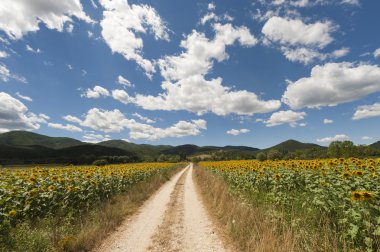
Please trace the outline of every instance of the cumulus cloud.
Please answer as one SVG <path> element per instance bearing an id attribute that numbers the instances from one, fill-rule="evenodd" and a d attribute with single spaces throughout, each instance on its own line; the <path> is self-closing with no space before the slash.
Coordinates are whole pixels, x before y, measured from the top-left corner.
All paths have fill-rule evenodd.
<path id="1" fill-rule="evenodd" d="M 151 119 L 147 117 L 145 117 L 141 115 L 138 113 L 134 113 L 131 115 L 141 120 L 142 121 L 143 121 L 149 124 L 156 123 L 156 121 Z"/>
<path id="2" fill-rule="evenodd" d="M 88 89 L 84 92 L 81 95 L 81 97 L 91 98 L 96 99 L 102 97 L 106 97 L 110 95 L 110 94 L 108 90 L 100 86 L 94 86 L 94 88 L 92 89 Z"/>
<path id="3" fill-rule="evenodd" d="M 18 92 L 16 92 L 16 96 L 24 100 L 32 102 L 32 98 L 21 94 Z"/>
<path id="4" fill-rule="evenodd" d="M 71 124 L 67 124 L 65 125 L 57 123 L 48 123 L 48 127 L 52 128 L 59 129 L 72 132 L 81 132 L 84 131 L 80 128 Z"/>
<path id="5" fill-rule="evenodd" d="M 7 52 L 3 51 L 0 50 L 0 58 L 5 58 L 9 57 L 9 54 Z"/>
<path id="6" fill-rule="evenodd" d="M 225 133 L 236 136 L 240 134 L 244 134 L 250 132 L 250 130 L 248 129 L 233 129 L 229 130 Z"/>
<path id="7" fill-rule="evenodd" d="M 137 94 L 135 98 L 135 103 L 145 109 L 150 110 L 185 110 L 196 113 L 200 115 L 209 112 L 219 115 L 226 115 L 232 113 L 243 115 L 250 115 L 256 113 L 264 113 L 274 111 L 280 107 L 280 102 L 276 100 L 263 101 L 254 93 L 244 90 L 236 91 L 222 85 L 222 78 L 216 78 L 206 81 L 205 76 L 213 67 L 214 61 L 220 62 L 228 58 L 226 47 L 238 42 L 243 46 L 251 47 L 257 43 L 257 39 L 252 35 L 247 27 L 243 26 L 239 27 L 235 27 L 230 24 L 214 24 L 215 37 L 211 40 L 206 37 L 205 34 L 194 31 L 190 34 L 181 42 L 181 47 L 186 50 L 178 55 L 170 56 L 166 56 L 158 61 L 161 73 L 165 80 L 161 86 L 164 91 L 157 96 Z"/>
<path id="8" fill-rule="evenodd" d="M 373 138 L 374 137 L 364 136 L 360 139 L 365 140 L 372 140 Z"/>
<path id="9" fill-rule="evenodd" d="M 335 141 L 343 141 L 350 140 L 350 139 L 347 135 L 343 134 L 338 134 L 332 137 L 324 137 L 326 138 L 317 139 L 317 142 L 325 143 L 329 143 Z"/>
<path id="10" fill-rule="evenodd" d="M 18 81 L 18 82 L 27 83 L 26 77 L 20 76 L 11 72 L 7 67 L 7 66 L 0 63 L 0 80 L 4 81 L 2 82 L 7 82 L 12 79 Z"/>
<path id="11" fill-rule="evenodd" d="M 201 119 L 189 121 L 180 121 L 167 128 L 159 128 L 151 126 L 152 125 L 137 122 L 133 119 L 129 119 L 117 109 L 108 111 L 96 108 L 89 110 L 85 116 L 84 120 L 81 120 L 76 117 L 70 116 L 70 119 L 74 120 L 78 119 L 80 125 L 95 130 L 107 133 L 116 132 L 121 132 L 122 130 L 129 129 L 129 134 L 132 139 L 156 140 L 169 137 L 179 137 L 200 135 L 201 131 L 207 129 L 206 125 L 206 121 Z"/>
<path id="12" fill-rule="evenodd" d="M 380 57 L 380 48 L 379 48 L 375 50 L 373 54 L 375 58 L 376 58 Z"/>
<path id="13" fill-rule="evenodd" d="M 154 63 L 149 60 L 144 58 L 142 54 L 143 45 L 143 41 L 141 37 L 138 37 L 138 33 L 146 34 L 148 31 L 153 34 L 156 40 L 169 40 L 168 28 L 167 28 L 165 23 L 153 7 L 142 4 L 134 4 L 130 5 L 127 0 L 99 0 L 100 3 L 104 9 L 103 14 L 103 18 L 100 23 L 102 29 L 101 34 L 107 44 L 114 53 L 118 53 L 124 56 L 128 60 L 134 60 L 145 71 L 148 76 L 155 72 Z"/>
<path id="14" fill-rule="evenodd" d="M 334 59 L 342 57 L 349 53 L 349 48 L 342 48 L 329 53 L 323 53 L 319 51 L 324 48 L 333 41 L 333 37 L 330 35 L 338 28 L 331 21 L 319 21 L 307 24 L 298 18 L 290 19 L 292 18 L 285 18 L 277 16 L 271 16 L 266 22 L 262 28 L 262 32 L 264 35 L 264 45 L 272 45 L 279 46 L 281 51 L 287 59 L 293 62 L 299 62 L 305 64 L 309 64 L 316 60 L 325 60 L 330 58 Z"/>
<path id="15" fill-rule="evenodd" d="M 306 77 L 290 83 L 282 97 L 282 101 L 293 109 L 300 109 L 305 107 L 312 108 L 317 108 L 325 106 L 334 106 L 338 104 L 353 101 L 364 97 L 372 93 L 379 92 L 380 90 L 380 69 L 378 66 L 365 64 L 359 65 L 352 64 L 352 63 L 343 62 L 341 63 L 328 63 L 324 65 L 318 65 L 312 68 L 310 77 Z"/>
<path id="16" fill-rule="evenodd" d="M 41 53 L 41 50 L 39 48 L 35 49 L 31 47 L 31 46 L 27 44 L 26 46 L 26 50 L 30 52 L 38 54 L 39 53 Z"/>
<path id="17" fill-rule="evenodd" d="M 83 140 L 84 142 L 93 143 L 99 143 L 99 142 L 111 140 L 110 135 L 106 135 L 91 133 L 87 132 L 89 133 L 85 133 L 84 137 L 83 135 Z"/>
<path id="18" fill-rule="evenodd" d="M 279 111 L 272 114 L 268 120 L 263 121 L 266 125 L 267 127 L 271 127 L 280 125 L 284 124 L 288 124 L 292 127 L 296 127 L 298 124 L 299 126 L 298 121 L 304 120 L 304 118 L 307 114 L 304 112 L 297 112 L 289 110 L 285 111 Z M 306 126 L 306 125 L 307 124 L 303 125 Z"/>
<path id="19" fill-rule="evenodd" d="M 295 46 L 314 46 L 319 48 L 323 48 L 327 45 L 331 43 L 333 39 L 330 34 L 335 30 L 335 26 L 331 22 L 327 21 L 323 22 L 317 22 L 309 24 L 305 24 L 302 20 L 296 19 L 289 19 L 276 16 L 270 18 L 265 24 L 262 29 L 262 32 L 268 40 L 278 43 Z"/>
<path id="20" fill-rule="evenodd" d="M 134 86 L 130 81 L 123 77 L 124 76 L 119 75 L 117 79 L 117 82 L 122 85 L 125 86 L 129 87 L 133 87 Z"/>
<path id="21" fill-rule="evenodd" d="M 210 3 L 209 2 L 208 7 L 207 9 L 210 10 L 215 10 L 216 6 L 214 3 Z"/>
<path id="22" fill-rule="evenodd" d="M 27 107 L 19 100 L 4 92 L 0 92 L 0 132 L 4 132 L 12 130 L 30 130 L 39 129 L 41 123 L 47 123 L 49 117 L 43 114 L 37 115 L 31 112 L 29 112 Z"/>
<path id="23" fill-rule="evenodd" d="M 78 118 L 74 116 L 68 115 L 61 118 L 65 119 L 64 120 L 74 123 L 80 124 L 82 121 Z"/>
<path id="24" fill-rule="evenodd" d="M 200 22 L 203 26 L 204 25 L 208 22 L 211 21 L 219 21 L 220 19 L 215 13 L 211 12 L 208 13 L 201 18 Z"/>
<path id="25" fill-rule="evenodd" d="M 134 102 L 134 99 L 128 95 L 128 93 L 126 91 L 118 89 L 112 91 L 112 97 L 117 100 L 121 102 L 121 103 L 128 104 Z"/>
<path id="26" fill-rule="evenodd" d="M 34 32 L 39 30 L 40 23 L 42 23 L 49 29 L 53 29 L 62 32 L 65 26 L 73 23 L 72 17 L 75 17 L 88 23 L 93 23 L 94 21 L 86 15 L 79 0 L 52 1 L 30 0 L 27 1 L 3 0 L 0 3 L 0 30 L 2 30 L 12 39 L 19 39 L 29 32 Z"/>
<path id="27" fill-rule="evenodd" d="M 334 121 L 330 119 L 324 119 L 323 122 L 325 124 L 330 124 L 334 123 Z"/>
<path id="28" fill-rule="evenodd" d="M 353 120 L 357 120 L 374 117 L 380 116 L 380 103 L 375 103 L 371 105 L 367 105 L 359 106 L 356 110 L 352 118 Z"/>

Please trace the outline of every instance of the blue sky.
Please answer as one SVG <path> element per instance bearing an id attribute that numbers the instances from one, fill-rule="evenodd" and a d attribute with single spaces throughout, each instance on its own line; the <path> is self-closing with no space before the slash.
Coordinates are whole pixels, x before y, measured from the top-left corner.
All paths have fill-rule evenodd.
<path id="1" fill-rule="evenodd" d="M 244 145 L 264 148 L 291 138 L 326 145 L 333 140 L 351 140 L 358 144 L 368 144 L 379 140 L 380 110 L 380 35 L 378 31 L 380 3 L 376 1 L 353 0 L 315 1 L 308 0 L 244 1 L 134 1 L 118 0 L 68 1 L 5 0 L 0 2 L 0 132 L 15 130 L 27 130 L 52 136 L 66 136 L 89 142 L 97 142 L 109 139 L 125 139 L 132 142 L 153 144 Z"/>

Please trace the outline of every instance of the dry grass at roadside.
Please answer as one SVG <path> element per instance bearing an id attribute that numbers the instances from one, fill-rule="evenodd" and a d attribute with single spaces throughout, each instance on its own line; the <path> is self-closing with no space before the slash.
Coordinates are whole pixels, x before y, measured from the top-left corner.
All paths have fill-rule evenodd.
<path id="1" fill-rule="evenodd" d="M 258 208 L 244 204 L 242 200 L 230 194 L 228 185 L 220 178 L 202 169 L 197 168 L 195 171 L 195 180 L 203 196 L 203 199 L 210 213 L 229 234 L 234 243 L 235 247 L 243 251 L 298 251 L 297 244 L 298 240 L 290 229 L 285 229 L 280 232 L 277 229 L 276 223 L 271 223 L 268 219 L 266 213 L 263 209 Z"/>

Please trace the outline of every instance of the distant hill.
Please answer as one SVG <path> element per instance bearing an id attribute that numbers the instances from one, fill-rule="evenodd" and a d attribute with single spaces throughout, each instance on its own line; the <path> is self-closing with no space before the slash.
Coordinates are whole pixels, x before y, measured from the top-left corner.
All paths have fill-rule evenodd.
<path id="1" fill-rule="evenodd" d="M 71 138 L 63 137 L 50 137 L 30 132 L 24 131 L 12 131 L 6 133 L 0 134 L 0 144 L 11 146 L 41 146 L 53 149 L 58 149 L 70 147 L 74 146 L 83 145 L 84 143 L 80 141 Z"/>
<path id="2" fill-rule="evenodd" d="M 140 156 L 143 157 L 156 157 L 160 155 L 160 153 L 161 153 L 169 149 L 173 148 L 173 146 L 165 145 L 156 145 L 140 144 L 136 144 L 128 142 L 121 140 L 108 140 L 110 141 L 106 141 L 98 143 L 97 145 L 116 148 L 135 153 L 135 154 Z"/>
<path id="3" fill-rule="evenodd" d="M 380 141 L 378 141 L 370 145 L 369 146 L 374 149 L 380 150 Z"/>
<path id="4" fill-rule="evenodd" d="M 51 163 L 76 164 L 90 164 L 94 161 L 103 157 L 123 157 L 125 161 L 134 162 L 139 161 L 139 157 L 133 153 L 120 149 L 108 147 L 89 144 L 86 144 L 59 149 L 54 149 L 36 145 L 32 146 L 12 146 L 0 144 L 0 163 L 7 164 L 26 164 L 30 163 L 41 164 Z"/>
<path id="5" fill-rule="evenodd" d="M 250 159 L 255 158 L 256 154 L 261 151 L 266 152 L 275 149 L 283 153 L 294 152 L 298 150 L 309 150 L 319 155 L 318 149 L 325 152 L 326 147 L 311 143 L 303 143 L 292 139 L 262 150 L 253 147 L 243 146 L 200 146 L 189 144 L 176 146 L 164 145 L 137 144 L 119 140 L 114 140 L 106 141 L 95 144 L 85 143 L 75 139 L 64 137 L 51 137 L 24 131 L 13 131 L 0 134 L 0 163 L 53 163 L 90 163 L 94 160 L 103 157 L 114 158 L 121 157 L 128 162 L 140 160 L 141 161 L 155 161 L 159 158 L 164 161 L 167 156 L 171 161 L 171 158 L 183 158 L 187 157 L 198 158 L 214 158 L 215 160 L 238 159 Z M 369 145 L 374 149 L 380 150 L 380 141 Z M 307 155 L 312 156 L 310 153 Z"/>
<path id="6" fill-rule="evenodd" d="M 316 148 L 324 149 L 327 148 L 316 144 L 310 143 L 304 143 L 291 139 L 266 149 L 264 150 L 268 151 L 272 149 L 275 149 L 279 151 L 292 152 L 298 150 L 302 150 Z"/>
<path id="7" fill-rule="evenodd" d="M 174 147 L 171 148 L 163 151 L 162 154 L 181 155 L 186 154 L 184 155 L 189 156 L 203 154 L 210 154 L 214 152 L 218 152 L 222 151 L 227 152 L 245 152 L 243 153 L 250 152 L 256 152 L 261 149 L 251 147 L 243 146 L 226 146 L 222 147 L 214 146 L 206 146 L 200 147 L 196 145 L 186 144 L 187 145 L 182 145 Z"/>

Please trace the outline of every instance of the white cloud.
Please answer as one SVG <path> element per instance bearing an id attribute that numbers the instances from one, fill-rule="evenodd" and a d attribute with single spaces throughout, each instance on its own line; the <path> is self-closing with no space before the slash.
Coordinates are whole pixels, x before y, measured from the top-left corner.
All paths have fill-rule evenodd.
<path id="1" fill-rule="evenodd" d="M 282 47 L 281 50 L 286 58 L 290 61 L 295 62 L 300 62 L 304 64 L 309 64 L 315 60 L 315 59 L 319 59 L 322 60 L 326 58 L 326 55 L 323 54 L 314 49 L 307 48 L 303 47 L 295 48 Z"/>
<path id="2" fill-rule="evenodd" d="M 372 140 L 373 138 L 374 137 L 364 136 L 360 139 L 365 140 Z"/>
<path id="3" fill-rule="evenodd" d="M 92 38 L 93 36 L 93 32 L 89 31 L 87 32 L 88 38 Z"/>
<path id="4" fill-rule="evenodd" d="M 325 124 L 330 124 L 334 123 L 334 121 L 330 119 L 324 119 L 323 122 Z"/>
<path id="5" fill-rule="evenodd" d="M 108 90 L 100 86 L 94 86 L 94 88 L 92 89 L 87 89 L 83 94 L 82 92 L 81 97 L 91 98 L 96 99 L 102 97 L 102 96 L 105 97 L 109 96 L 110 94 Z"/>
<path id="6" fill-rule="evenodd" d="M 71 70 L 73 69 L 73 66 L 71 64 L 67 64 L 68 69 Z"/>
<path id="7" fill-rule="evenodd" d="M 117 109 L 110 111 L 94 108 L 87 112 L 84 120 L 80 120 L 80 125 L 99 131 L 108 133 L 113 132 L 121 132 L 122 130 L 129 129 L 129 134 L 132 139 L 159 140 L 158 139 L 170 137 L 179 137 L 200 135 L 202 129 L 207 129 L 205 121 L 201 119 L 189 121 L 180 121 L 173 125 L 167 128 L 157 128 L 150 125 L 136 122 L 134 119 L 128 119 Z M 70 116 L 71 119 L 77 117 Z"/>
<path id="8" fill-rule="evenodd" d="M 380 57 L 380 48 L 379 48 L 375 50 L 373 54 L 375 58 L 376 58 Z"/>
<path id="9" fill-rule="evenodd" d="M 112 91 L 112 97 L 117 100 L 121 102 L 121 103 L 128 104 L 134 102 L 134 98 L 130 97 L 126 91 L 117 89 Z"/>
<path id="10" fill-rule="evenodd" d="M 215 13 L 211 12 L 208 13 L 204 16 L 201 18 L 200 22 L 203 26 L 204 25 L 208 22 L 213 20 L 214 21 L 219 21 L 220 19 Z"/>
<path id="11" fill-rule="evenodd" d="M 67 25 L 65 29 L 68 33 L 72 33 L 73 29 L 74 29 L 74 25 L 70 23 L 70 24 Z"/>
<path id="12" fill-rule="evenodd" d="M 96 9 L 98 8 L 97 3 L 96 5 L 95 0 L 90 0 L 93 7 Z"/>
<path id="13" fill-rule="evenodd" d="M 360 5 L 360 1 L 358 0 L 342 0 L 342 2 L 340 3 L 345 4 L 356 5 Z"/>
<path id="14" fill-rule="evenodd" d="M 18 92 L 16 92 L 16 96 L 24 100 L 32 102 L 32 98 L 27 96 L 22 95 Z"/>
<path id="15" fill-rule="evenodd" d="M 119 75 L 117 81 L 119 84 L 129 87 L 133 87 L 134 86 L 130 81 L 123 77 L 124 76 Z"/>
<path id="16" fill-rule="evenodd" d="M 12 130 L 28 130 L 39 129 L 41 123 L 47 123 L 49 117 L 43 114 L 37 115 L 33 113 L 28 111 L 28 109 L 22 102 L 8 94 L 4 92 L 0 92 L 0 132 L 4 132 Z"/>
<path id="17" fill-rule="evenodd" d="M 281 51 L 287 59 L 293 62 L 299 62 L 305 64 L 309 64 L 316 60 L 325 60 L 330 58 L 334 59 L 342 57 L 349 53 L 349 48 L 342 48 L 329 53 L 323 53 L 319 51 L 324 48 L 333 41 L 333 37 L 330 35 L 338 28 L 329 21 L 319 21 L 314 23 L 306 24 L 299 18 L 284 18 L 272 15 L 278 14 L 278 10 L 277 12 L 270 11 L 262 15 L 260 11 L 254 15 L 254 18 L 264 19 L 270 17 L 264 25 L 261 32 L 264 34 L 263 44 L 268 46 L 273 45 L 278 46 Z"/>
<path id="18" fill-rule="evenodd" d="M 64 116 L 63 119 L 67 121 L 80 124 L 82 121 L 78 118 L 74 116 L 68 115 L 66 116 Z"/>
<path id="19" fill-rule="evenodd" d="M 331 55 L 334 58 L 340 58 L 346 56 L 350 51 L 350 49 L 345 47 L 344 48 L 338 49 L 332 52 Z"/>
<path id="20" fill-rule="evenodd" d="M 244 134 L 250 132 L 250 130 L 248 129 L 233 129 L 229 130 L 225 133 L 236 136 L 240 134 Z"/>
<path id="21" fill-rule="evenodd" d="M 27 43 L 26 48 L 26 50 L 33 53 L 38 53 L 36 54 L 41 53 L 41 50 L 39 48 L 35 49 L 34 49 L 29 45 Z"/>
<path id="22" fill-rule="evenodd" d="M 320 52 L 316 49 L 304 47 L 293 48 L 284 46 L 283 47 L 282 45 L 281 50 L 286 58 L 290 61 L 295 62 L 300 62 L 306 65 L 311 63 L 315 60 L 317 59 L 322 60 L 329 59 L 327 58 L 335 59 L 343 57 L 349 53 L 351 51 L 347 48 L 343 48 L 332 51 L 334 52 L 328 53 L 322 53 Z"/>
<path id="23" fill-rule="evenodd" d="M 326 137 L 321 139 L 317 139 L 317 142 L 328 143 L 335 141 L 346 141 L 351 139 L 346 135 L 344 134 L 339 134 L 332 137 Z"/>
<path id="24" fill-rule="evenodd" d="M 301 21 L 303 20 L 295 19 L 289 19 L 275 16 L 270 18 L 265 24 L 262 29 L 262 32 L 265 36 L 270 41 L 286 45 L 299 46 L 314 46 L 319 48 L 323 48 L 327 45 L 333 41 L 331 34 L 336 28 L 332 23 L 328 21 L 322 22 L 318 22 L 310 24 L 306 24 Z"/>
<path id="25" fill-rule="evenodd" d="M 87 71 L 83 69 L 81 71 L 83 77 L 87 75 Z"/>
<path id="26" fill-rule="evenodd" d="M 222 85 L 222 79 L 218 78 L 206 80 L 205 75 L 212 70 L 214 61 L 220 62 L 227 59 L 226 46 L 232 45 L 238 41 L 243 46 L 254 46 L 257 42 L 256 38 L 251 34 L 248 28 L 244 26 L 238 27 L 234 27 L 230 24 L 214 24 L 215 36 L 213 40 L 209 40 L 204 34 L 193 30 L 181 43 L 181 47 L 186 50 L 180 54 L 172 56 L 166 56 L 159 60 L 159 64 L 161 73 L 165 80 L 160 87 L 165 91 L 157 96 L 137 94 L 135 98 L 135 103 L 145 109 L 150 110 L 185 110 L 196 113 L 200 115 L 208 112 L 212 112 L 218 115 L 226 115 L 231 113 L 235 113 L 241 115 L 250 115 L 256 113 L 263 113 L 270 112 L 279 108 L 281 103 L 277 100 L 263 101 L 254 93 L 245 90 L 235 91 L 228 87 Z"/>
<path id="27" fill-rule="evenodd" d="M 208 6 L 208 10 L 215 10 L 216 6 L 214 3 L 209 3 Z"/>
<path id="28" fill-rule="evenodd" d="M 83 136 L 83 140 L 84 142 L 93 143 L 99 143 L 99 142 L 111 140 L 110 136 L 108 135 L 97 134 L 91 133 L 87 133 Z"/>
<path id="29" fill-rule="evenodd" d="M 374 117 L 380 116 L 380 103 L 375 103 L 371 105 L 367 105 L 359 106 L 356 110 L 352 118 L 353 120 L 357 120 Z"/>
<path id="30" fill-rule="evenodd" d="M 156 121 L 151 119 L 147 117 L 145 117 L 137 113 L 133 113 L 132 116 L 136 117 L 142 121 L 143 121 L 149 124 L 156 123 Z"/>
<path id="31" fill-rule="evenodd" d="M 27 81 L 25 77 L 21 76 L 11 73 L 11 71 L 4 65 L 0 63 L 0 80 L 4 81 L 2 82 L 7 82 L 11 79 L 13 79 L 20 82 L 25 83 L 27 83 Z"/>
<path id="32" fill-rule="evenodd" d="M 48 123 L 48 127 L 58 129 L 64 130 L 72 132 L 81 132 L 84 131 L 80 128 L 76 126 L 70 124 L 62 125 L 64 124 L 54 123 Z"/>
<path id="33" fill-rule="evenodd" d="M 307 114 L 304 112 L 297 112 L 289 110 L 285 111 L 279 111 L 272 114 L 268 120 L 264 121 L 267 127 L 271 127 L 280 125 L 284 124 L 288 124 L 292 127 L 297 127 L 295 126 L 299 125 L 297 121 L 304 120 L 304 118 Z"/>
<path id="34" fill-rule="evenodd" d="M 134 60 L 139 66 L 143 68 L 148 76 L 155 72 L 154 63 L 142 57 L 143 42 L 142 38 L 137 36 L 137 33 L 141 33 L 146 34 L 148 29 L 154 36 L 155 40 L 169 40 L 168 30 L 165 23 L 153 7 L 147 5 L 129 4 L 127 0 L 100 0 L 100 4 L 104 7 L 103 18 L 100 24 L 102 28 L 101 34 L 106 42 L 113 52 L 119 53 L 124 56 L 127 60 Z"/>
<path id="35" fill-rule="evenodd" d="M 92 19 L 86 15 L 79 0 L 52 1 L 30 0 L 27 1 L 3 0 L 0 3 L 0 30 L 2 30 L 12 39 L 19 39 L 28 32 L 34 32 L 39 30 L 40 23 L 43 23 L 49 29 L 53 29 L 62 32 L 64 28 L 65 24 L 72 24 L 73 21 L 71 17 L 75 17 L 89 23 L 93 23 Z"/>
<path id="36" fill-rule="evenodd" d="M 8 53 L 4 51 L 0 51 L 0 58 L 5 58 L 9 57 L 9 54 Z"/>
<path id="37" fill-rule="evenodd" d="M 318 65 L 312 68 L 310 77 L 306 77 L 290 83 L 282 97 L 282 101 L 288 105 L 293 109 L 300 109 L 305 107 L 312 108 L 318 108 L 324 106 L 334 106 L 338 104 L 353 101 L 364 97 L 372 93 L 379 92 L 380 90 L 380 68 L 375 65 L 368 65 L 364 64 L 360 65 L 355 65 L 351 63 L 343 62 L 341 63 L 328 63 L 324 65 Z"/>

